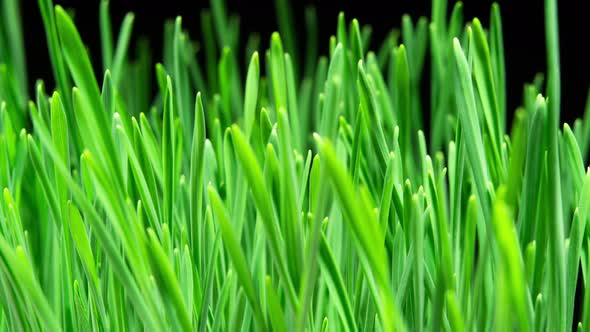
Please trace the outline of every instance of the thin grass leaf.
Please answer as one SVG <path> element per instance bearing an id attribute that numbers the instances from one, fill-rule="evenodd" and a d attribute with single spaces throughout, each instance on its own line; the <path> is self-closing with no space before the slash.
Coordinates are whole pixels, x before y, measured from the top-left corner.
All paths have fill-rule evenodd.
<path id="1" fill-rule="evenodd" d="M 208 188 L 209 197 L 211 200 L 213 209 L 218 220 L 224 243 L 228 251 L 236 270 L 237 275 L 240 282 L 252 307 L 256 319 L 261 328 L 264 330 L 266 329 L 259 301 L 255 294 L 254 284 L 250 273 L 248 267 L 246 259 L 230 223 L 229 217 L 222 201 L 218 194 L 210 184 Z"/>
<path id="2" fill-rule="evenodd" d="M 38 282 L 35 278 L 29 261 L 24 253 L 23 248 L 19 246 L 15 249 L 11 248 L 4 238 L 0 235 L 0 253 L 3 263 L 10 267 L 11 273 L 16 280 L 19 280 L 20 291 L 29 296 L 38 315 L 46 328 L 55 331 L 61 331 L 62 329 L 43 294 L 42 290 Z"/>
<path id="3" fill-rule="evenodd" d="M 372 246 L 371 239 L 380 238 L 378 224 L 375 217 L 367 206 L 360 205 L 358 201 L 354 197 L 354 188 L 346 172 L 338 160 L 331 144 L 324 141 L 320 141 L 322 153 L 326 159 L 326 166 L 332 182 L 343 207 L 347 224 L 351 229 L 360 243 L 358 245 L 364 258 L 362 261 L 365 272 L 375 278 L 375 283 L 372 287 L 374 296 L 376 300 L 380 305 L 381 319 L 383 323 L 385 330 L 405 330 L 404 324 L 392 297 L 387 275 L 388 265 L 383 246 Z M 365 226 L 361 228 L 361 220 Z"/>
<path id="4" fill-rule="evenodd" d="M 126 61 L 127 54 L 130 41 L 133 24 L 135 18 L 133 13 L 128 13 L 124 18 L 121 26 L 112 62 L 112 67 L 107 67 L 112 69 L 114 85 L 117 86 L 122 76 L 123 72 L 122 72 L 124 61 Z"/>
<path id="5" fill-rule="evenodd" d="M 272 282 L 268 275 L 265 280 L 266 282 L 266 290 L 268 307 L 270 319 L 273 330 L 278 331 L 287 331 L 287 327 L 283 312 L 281 308 L 280 301 L 273 287 Z"/>
<path id="6" fill-rule="evenodd" d="M 237 125 L 231 127 L 232 140 L 236 147 L 236 152 L 239 160 L 242 165 L 248 165 L 244 168 L 246 177 L 255 200 L 257 208 L 261 214 L 267 236 L 269 240 L 269 245 L 275 261 L 279 268 L 279 272 L 287 286 L 287 293 L 290 300 L 295 307 L 297 303 L 295 291 L 289 277 L 288 269 L 283 258 L 283 254 L 279 245 L 279 234 L 276 228 L 276 215 L 272 206 L 270 196 L 266 188 L 264 177 L 252 150 L 243 134 Z"/>
<path id="7" fill-rule="evenodd" d="M 245 131 L 246 137 L 250 137 L 256 114 L 256 107 L 257 103 L 260 75 L 259 58 L 257 52 L 253 53 L 248 67 L 248 71 L 246 79 L 246 88 L 244 104 L 244 113 Z"/>
<path id="8" fill-rule="evenodd" d="M 149 249 L 154 266 L 162 285 L 161 285 L 170 296 L 175 312 L 180 323 L 179 327 L 186 331 L 190 331 L 192 328 L 190 317 L 186 309 L 186 305 L 183 300 L 177 280 L 174 276 L 172 269 L 161 244 L 152 229 L 148 228 L 147 232 L 149 239 Z"/>

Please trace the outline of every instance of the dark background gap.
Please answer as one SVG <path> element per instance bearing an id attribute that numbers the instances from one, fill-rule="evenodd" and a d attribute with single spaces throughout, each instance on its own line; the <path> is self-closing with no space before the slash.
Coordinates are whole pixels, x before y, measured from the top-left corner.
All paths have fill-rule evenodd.
<path id="1" fill-rule="evenodd" d="M 545 57 L 543 1 L 516 1 L 500 0 L 502 14 L 506 62 L 509 117 L 522 100 L 523 84 L 532 81 L 536 73 L 545 71 Z M 370 24 L 372 28 L 371 47 L 375 50 L 392 27 L 400 27 L 402 14 L 410 14 L 414 21 L 420 16 L 430 17 L 430 0 L 399 0 L 392 3 L 386 1 L 368 0 L 360 1 L 310 0 L 296 1 L 291 0 L 300 47 L 304 45 L 305 38 L 304 15 L 305 6 L 313 5 L 317 8 L 320 54 L 327 54 L 329 36 L 335 33 L 337 14 L 344 10 L 347 20 L 358 18 L 361 24 Z M 589 31 L 583 17 L 586 12 L 576 1 L 559 1 L 560 46 L 562 89 L 562 121 L 570 123 L 582 116 L 590 81 L 590 68 L 588 57 L 584 57 L 582 41 Z M 110 6 L 114 34 L 118 33 L 119 26 L 125 14 L 130 11 L 136 13 L 130 54 L 134 54 L 133 47 L 139 36 L 148 37 L 153 53 L 153 61 L 159 61 L 162 56 L 163 23 L 167 19 L 172 19 L 177 15 L 183 15 L 183 27 L 188 30 L 193 39 L 201 40 L 200 10 L 209 7 L 209 0 L 182 1 L 178 0 L 156 1 L 128 0 L 112 0 Z M 21 7 L 30 86 L 32 91 L 36 79 L 42 78 L 50 88 L 54 85 L 41 16 L 35 0 L 24 0 Z M 262 48 L 267 48 L 270 34 L 278 29 L 272 0 L 228 0 L 227 5 L 228 13 L 240 14 L 241 45 L 243 49 L 249 33 L 256 32 L 260 34 Z M 73 10 L 77 27 L 89 49 L 98 78 L 102 77 L 100 57 L 100 41 L 98 19 L 99 1 L 71 0 L 56 0 L 55 3 Z M 465 20 L 478 16 L 487 27 L 492 0 L 464 3 Z M 423 106 L 428 107 L 428 77 L 424 76 Z M 429 64 L 425 63 L 425 75 L 428 75 Z M 454 2 L 449 2 L 450 11 Z"/>

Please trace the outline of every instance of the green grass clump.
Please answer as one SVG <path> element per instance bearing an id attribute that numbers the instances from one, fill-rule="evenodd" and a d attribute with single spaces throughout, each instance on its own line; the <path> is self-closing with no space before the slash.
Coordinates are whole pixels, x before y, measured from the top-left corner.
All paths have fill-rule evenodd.
<path id="1" fill-rule="evenodd" d="M 202 43 L 198 45 L 184 29 L 180 17 L 164 26 L 163 60 L 153 71 L 149 43 L 140 39 L 135 50 L 129 50 L 134 16 L 128 13 L 114 42 L 107 0 L 99 4 L 103 77 L 99 86 L 87 51 L 70 15 L 50 0 L 39 0 L 56 87 L 48 88 L 39 80 L 29 102 L 18 0 L 1 0 L 0 23 L 0 185 L 5 188 L 0 205 L 0 330 L 211 331 L 440 331 L 544 331 L 587 330 L 590 325 L 590 294 L 587 289 L 590 242 L 590 174 L 585 167 L 590 145 L 590 100 L 582 120 L 560 127 L 560 87 L 556 0 L 546 0 L 547 76 L 525 86 L 522 106 L 516 110 L 509 132 L 502 27 L 499 6 L 492 6 L 489 29 L 476 20 L 464 21 L 462 4 L 457 2 L 448 18 L 446 0 L 433 0 L 431 19 L 403 17 L 400 30 L 393 30 L 375 53 L 369 50 L 371 29 L 338 16 L 336 35 L 330 39 L 329 56 L 318 56 L 315 10 L 306 10 L 307 38 L 296 39 L 287 0 L 275 2 L 280 32 L 272 35 L 266 51 L 254 35 L 241 47 L 238 20 L 227 14 L 222 0 L 211 0 L 211 9 L 202 12 Z M 430 70 L 430 105 L 424 105 L 420 87 L 423 73 Z M 150 95 L 153 82 L 159 87 L 156 96 Z M 431 68 L 423 68 L 428 55 Z"/>

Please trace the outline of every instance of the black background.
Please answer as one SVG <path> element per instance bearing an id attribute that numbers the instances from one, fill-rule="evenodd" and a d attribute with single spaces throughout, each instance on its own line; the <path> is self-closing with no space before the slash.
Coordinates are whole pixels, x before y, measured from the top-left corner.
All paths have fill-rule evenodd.
<path id="1" fill-rule="evenodd" d="M 545 72 L 546 64 L 545 56 L 543 0 L 499 1 L 503 20 L 508 92 L 508 104 L 510 113 L 521 103 L 522 87 L 525 82 L 531 82 L 537 72 Z M 344 11 L 347 19 L 358 18 L 361 24 L 372 24 L 372 49 L 376 48 L 391 28 L 400 26 L 401 16 L 407 12 L 414 18 L 421 16 L 430 17 L 430 0 L 405 0 L 387 1 L 365 0 L 359 1 L 291 0 L 299 39 L 305 38 L 303 13 L 305 6 L 313 5 L 318 10 L 320 42 L 320 49 L 324 55 L 327 50 L 329 36 L 335 33 L 337 13 Z M 590 57 L 586 51 L 590 38 L 587 11 L 579 4 L 585 1 L 559 1 L 560 44 L 562 83 L 562 121 L 571 123 L 576 118 L 582 116 L 590 81 Z M 118 33 L 119 25 L 126 13 L 132 11 L 136 14 L 133 31 L 134 41 L 139 35 L 148 37 L 154 52 L 153 57 L 155 61 L 161 59 L 161 48 L 164 20 L 183 15 L 183 27 L 188 30 L 192 38 L 201 39 L 200 24 L 200 10 L 209 7 L 209 0 L 181 1 L 177 0 L 155 1 L 129 0 L 111 0 L 111 17 L 114 34 Z M 37 78 L 43 78 L 50 87 L 53 83 L 52 75 L 41 17 L 35 0 L 24 0 L 21 8 L 23 20 L 27 62 L 31 88 Z M 228 0 L 227 5 L 228 13 L 240 13 L 242 48 L 249 32 L 259 32 L 262 39 L 261 47 L 266 48 L 271 33 L 278 29 L 272 0 Z M 93 64 L 98 73 L 100 67 L 100 43 L 98 19 L 99 0 L 57 0 L 53 2 L 74 10 L 76 24 L 91 53 Z M 487 26 L 492 0 L 465 1 L 464 6 L 465 20 L 478 16 Z M 454 3 L 450 1 L 449 13 Z"/>

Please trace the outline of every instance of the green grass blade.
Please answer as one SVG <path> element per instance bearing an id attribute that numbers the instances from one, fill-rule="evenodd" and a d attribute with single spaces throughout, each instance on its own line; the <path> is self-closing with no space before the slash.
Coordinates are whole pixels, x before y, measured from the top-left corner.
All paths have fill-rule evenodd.
<path id="1" fill-rule="evenodd" d="M 259 57 L 256 51 L 251 58 L 246 78 L 246 87 L 244 105 L 244 113 L 245 131 L 246 137 L 250 137 L 256 116 L 256 110 L 260 76 Z"/>
<path id="2" fill-rule="evenodd" d="M 353 232 L 359 243 L 357 244 L 363 258 L 361 261 L 367 275 L 372 275 L 376 282 L 372 286 L 375 298 L 380 308 L 380 317 L 385 330 L 405 330 L 405 326 L 392 296 L 387 270 L 388 264 L 383 246 L 374 246 L 372 242 L 374 238 L 382 238 L 376 217 L 367 206 L 355 198 L 355 191 L 351 181 L 345 170 L 338 160 L 331 144 L 325 141 L 321 141 L 321 150 L 326 161 L 327 172 L 343 208 L 347 225 Z"/>
<path id="3" fill-rule="evenodd" d="M 267 301 L 269 308 L 269 314 L 272 326 L 274 331 L 287 331 L 287 327 L 283 312 L 282 311 L 279 298 L 274 290 L 270 277 L 267 276 L 265 280 L 266 282 L 266 287 Z"/>
<path id="4" fill-rule="evenodd" d="M 134 19 L 134 13 L 128 13 L 124 18 L 120 30 L 119 35 L 116 46 L 114 56 L 112 62 L 112 67 L 113 79 L 115 86 L 117 86 L 123 74 L 123 66 L 127 56 L 128 48 L 130 43 L 131 35 Z"/>
<path id="5" fill-rule="evenodd" d="M 252 307 L 256 319 L 261 328 L 264 330 L 266 329 L 259 301 L 255 294 L 254 284 L 248 266 L 246 259 L 235 234 L 232 229 L 229 217 L 222 201 L 218 194 L 212 186 L 208 186 L 209 197 L 211 200 L 213 209 L 218 220 L 225 247 L 229 254 L 235 267 L 238 279 L 240 282 Z"/>
<path id="6" fill-rule="evenodd" d="M 236 148 L 236 153 L 241 164 L 244 165 L 245 174 L 256 203 L 257 208 L 260 212 L 274 260 L 277 265 L 282 278 L 286 284 L 288 297 L 294 307 L 297 307 L 297 301 L 294 288 L 290 279 L 287 266 L 284 259 L 284 254 L 280 249 L 279 243 L 280 243 L 278 230 L 276 228 L 276 215 L 273 208 L 271 199 L 266 186 L 262 171 L 256 160 L 255 156 L 244 135 L 241 131 L 238 126 L 234 125 L 231 129 L 232 138 Z"/>
<path id="7" fill-rule="evenodd" d="M 474 179 L 477 179 L 475 183 L 478 200 L 480 202 L 484 220 L 488 220 L 490 215 L 488 206 L 489 202 L 487 191 L 488 177 L 488 172 L 486 160 L 483 154 L 484 149 L 477 114 L 470 71 L 468 62 L 457 38 L 453 39 L 453 46 L 460 90 L 458 94 L 458 103 L 463 111 L 459 111 L 459 116 L 462 126 L 462 132 L 466 141 L 471 143 L 466 145 L 467 151 L 467 159 L 469 160 L 472 170 Z"/>
<path id="8" fill-rule="evenodd" d="M 185 304 L 183 300 L 180 288 L 169 261 L 160 242 L 151 228 L 147 228 L 147 232 L 149 239 L 149 249 L 153 263 L 154 269 L 160 280 L 161 286 L 169 296 L 175 311 L 174 312 L 180 322 L 180 327 L 185 331 L 191 331 L 192 327 L 191 320 Z"/>
<path id="9" fill-rule="evenodd" d="M 100 28 L 101 50 L 103 65 L 103 72 L 112 67 L 113 57 L 113 45 L 112 27 L 110 18 L 109 7 L 109 0 L 101 0 L 99 8 L 99 24 Z"/>

